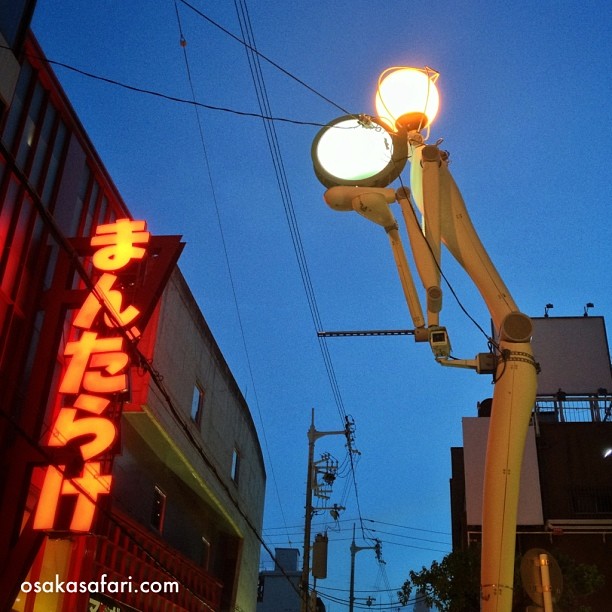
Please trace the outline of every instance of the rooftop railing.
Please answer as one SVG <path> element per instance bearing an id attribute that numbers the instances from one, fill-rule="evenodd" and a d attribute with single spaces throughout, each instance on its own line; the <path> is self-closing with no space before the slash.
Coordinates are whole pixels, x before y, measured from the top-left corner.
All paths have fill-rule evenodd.
<path id="1" fill-rule="evenodd" d="M 612 423 L 612 395 L 583 395 L 583 396 L 559 394 L 555 396 L 541 396 L 537 398 L 533 414 L 539 423 L 554 422 L 608 422 Z"/>

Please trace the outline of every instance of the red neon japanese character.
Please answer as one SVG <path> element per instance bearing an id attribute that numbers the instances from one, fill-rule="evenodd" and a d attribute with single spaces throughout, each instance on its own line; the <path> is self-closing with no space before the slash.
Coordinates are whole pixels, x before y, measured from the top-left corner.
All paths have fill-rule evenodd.
<path id="1" fill-rule="evenodd" d="M 146 221 L 132 221 L 128 219 L 119 219 L 113 223 L 101 225 L 96 228 L 96 235 L 91 238 L 90 244 L 94 247 L 103 247 L 94 252 L 93 263 L 97 269 L 105 271 L 112 271 L 121 269 L 133 259 L 142 259 L 147 251 L 143 248 L 134 245 L 139 244 L 147 244 L 151 235 L 146 230 Z"/>
<path id="2" fill-rule="evenodd" d="M 101 474 L 101 462 L 90 462 L 85 464 L 82 476 L 65 480 L 63 476 L 64 466 L 48 466 L 35 513 L 33 526 L 34 530 L 53 529 L 55 522 L 58 503 L 61 495 L 78 495 L 70 527 L 71 531 L 84 532 L 89 531 L 92 524 L 98 497 L 109 493 L 112 482 L 112 474 Z"/>
<path id="3" fill-rule="evenodd" d="M 112 288 L 118 277 L 112 274 L 104 273 L 97 282 L 93 291 L 87 296 L 74 321 L 73 325 L 80 328 L 91 329 L 95 318 L 102 309 L 101 301 L 104 301 L 111 310 L 113 314 L 113 320 L 105 313 L 104 318 L 105 324 L 109 327 L 113 327 L 113 323 L 118 323 L 122 328 L 131 323 L 141 312 L 135 307 L 131 305 L 121 311 L 123 296 L 119 290 Z"/>
<path id="4" fill-rule="evenodd" d="M 129 359 L 128 354 L 122 351 L 123 341 L 122 337 L 97 339 L 97 332 L 84 332 L 78 341 L 68 342 L 64 352 L 65 356 L 72 356 L 60 385 L 59 392 L 75 394 L 79 392 L 82 385 L 85 390 L 95 393 L 111 393 L 123 391 L 127 388 L 127 375 L 120 373 L 128 365 Z"/>
<path id="5" fill-rule="evenodd" d="M 82 456 L 85 461 L 100 454 L 109 448 L 115 440 L 117 433 L 115 425 L 108 419 L 101 417 L 84 417 L 76 420 L 77 409 L 63 407 L 59 412 L 53 426 L 48 445 L 54 447 L 65 446 L 73 439 L 85 436 L 94 436 L 79 447 Z"/>

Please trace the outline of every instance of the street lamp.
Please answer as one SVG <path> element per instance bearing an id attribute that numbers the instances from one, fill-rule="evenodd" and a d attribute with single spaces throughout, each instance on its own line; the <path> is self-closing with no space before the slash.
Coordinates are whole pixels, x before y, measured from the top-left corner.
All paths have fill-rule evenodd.
<path id="1" fill-rule="evenodd" d="M 439 95 L 435 84 L 440 74 L 429 68 L 420 69 L 405 67 L 396 67 L 385 70 L 379 77 L 375 101 L 376 110 L 379 118 L 389 126 L 392 131 L 419 131 L 429 126 L 436 116 L 439 106 Z"/>
<path id="2" fill-rule="evenodd" d="M 312 143 L 311 151 L 316 177 L 327 187 L 340 185 L 357 186 L 386 186 L 397 178 L 405 166 L 407 159 L 407 142 L 405 138 L 391 131 L 380 121 L 366 115 L 358 116 L 347 115 L 332 121 L 319 132 Z"/>
<path id="3" fill-rule="evenodd" d="M 405 141 L 411 164 L 410 189 L 403 187 L 394 193 L 381 179 L 380 170 L 359 174 L 359 182 L 351 182 L 349 170 L 337 177 L 335 166 L 323 166 L 325 157 L 319 149 L 326 143 L 320 132 L 315 139 L 318 148 L 313 147 L 313 160 L 317 177 L 325 173 L 325 202 L 337 211 L 355 211 L 384 228 L 389 238 L 414 327 L 415 341 L 429 343 L 437 362 L 446 366 L 471 368 L 480 373 L 493 373 L 495 386 L 489 428 L 483 494 L 481 586 L 481 611 L 486 612 L 511 612 L 517 513 L 521 466 L 530 418 L 535 399 L 537 367 L 531 348 L 532 322 L 518 308 L 484 248 L 471 221 L 460 192 L 448 168 L 448 154 L 436 145 L 427 144 L 422 132 L 432 124 L 439 106 L 439 96 L 436 85 L 438 73 L 430 69 L 395 68 L 385 71 L 380 77 L 376 96 L 377 128 L 363 126 L 364 130 L 384 128 L 392 142 Z M 442 308 L 441 269 L 441 247 L 443 243 L 468 274 L 480 293 L 490 313 L 497 335 L 490 341 L 496 352 L 479 354 L 473 359 L 452 359 L 449 337 L 439 320 Z M 426 294 L 426 316 L 422 310 L 390 204 L 395 201 L 399 202 L 417 271 Z M 350 147 L 334 154 L 348 160 Z M 393 155 L 388 155 L 389 164 L 394 167 Z M 419 221 L 413 203 L 421 213 Z M 333 123 L 322 130 L 333 129 Z M 517 246 L 514 239 L 509 246 Z"/>

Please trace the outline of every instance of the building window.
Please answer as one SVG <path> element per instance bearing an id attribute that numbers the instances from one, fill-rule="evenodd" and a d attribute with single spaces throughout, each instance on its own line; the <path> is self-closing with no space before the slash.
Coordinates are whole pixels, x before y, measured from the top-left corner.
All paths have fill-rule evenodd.
<path id="1" fill-rule="evenodd" d="M 257 592 L 257 602 L 263 602 L 264 600 L 265 577 L 260 575 L 259 578 Z"/>
<path id="2" fill-rule="evenodd" d="M 53 138 L 53 129 L 55 125 L 57 113 L 54 107 L 49 103 L 46 108 L 38 141 L 35 151 L 32 166 L 30 173 L 30 182 L 34 187 L 39 188 L 39 183 L 44 167 L 44 162 L 47 156 L 50 144 Z"/>
<path id="3" fill-rule="evenodd" d="M 231 473 L 231 477 L 234 483 L 238 484 L 239 479 L 240 463 L 240 455 L 237 449 L 235 447 L 233 450 L 232 456 Z"/>
<path id="4" fill-rule="evenodd" d="M 100 190 L 99 184 L 95 180 L 90 182 L 90 172 L 86 167 L 83 178 L 79 198 L 80 199 L 89 203 L 83 207 L 85 209 L 84 222 L 81 235 L 88 236 L 91 234 L 93 227 L 94 215 L 96 211 L 96 207 Z"/>
<path id="5" fill-rule="evenodd" d="M 41 196 L 43 202 L 47 207 L 51 201 L 51 197 L 55 188 L 60 166 L 64 157 L 64 149 L 68 136 L 67 128 L 64 123 L 60 121 L 57 128 L 47 169 Z M 80 213 L 80 208 L 75 209 Z M 67 234 L 71 236 L 74 234 Z"/>
<path id="6" fill-rule="evenodd" d="M 166 503 L 166 494 L 157 486 L 155 486 L 151 519 L 151 524 L 157 531 L 162 532 L 165 515 Z"/>
<path id="7" fill-rule="evenodd" d="M 36 141 L 37 133 L 37 129 L 40 124 L 45 92 L 41 84 L 37 82 L 34 88 L 33 94 L 31 98 L 25 122 L 18 147 L 17 146 L 16 161 L 17 165 L 20 169 L 25 170 L 31 152 Z"/>
<path id="8" fill-rule="evenodd" d="M 14 153 L 15 149 L 15 141 L 18 133 L 21 116 L 27 102 L 27 97 L 30 84 L 33 74 L 32 66 L 28 62 L 24 62 L 20 72 L 19 78 L 4 130 L 3 140 Z"/>
<path id="9" fill-rule="evenodd" d="M 205 393 L 204 389 L 197 383 L 194 387 L 192 399 L 191 410 L 191 420 L 199 426 L 201 422 L 203 410 L 204 405 Z"/>
<path id="10" fill-rule="evenodd" d="M 202 558 L 201 565 L 204 570 L 208 570 L 209 568 L 210 559 L 211 543 L 206 537 L 202 536 L 201 541 L 202 539 Z"/>

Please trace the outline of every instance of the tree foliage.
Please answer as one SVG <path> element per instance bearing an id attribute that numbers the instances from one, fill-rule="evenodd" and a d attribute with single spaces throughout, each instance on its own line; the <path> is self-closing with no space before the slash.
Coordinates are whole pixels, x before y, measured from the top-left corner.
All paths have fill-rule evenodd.
<path id="1" fill-rule="evenodd" d="M 397 595 L 402 605 L 407 605 L 413 592 L 423 595 L 428 606 L 435 606 L 443 612 L 480 612 L 480 549 L 476 546 L 472 546 L 466 550 L 453 551 L 440 561 L 433 561 L 430 568 L 423 567 L 418 573 L 412 570 Z M 590 606 L 585 602 L 585 598 L 600 589 L 604 583 L 604 579 L 597 566 L 578 562 L 565 554 L 556 552 L 552 555 L 557 559 L 563 575 L 563 593 L 558 605 L 559 610 L 578 612 L 593 612 Z M 520 578 L 520 559 L 517 560 L 514 589 L 514 610 L 524 611 L 531 601 L 522 588 Z"/>
<path id="2" fill-rule="evenodd" d="M 433 561 L 430 568 L 423 567 L 419 572 L 410 571 L 409 576 L 398 593 L 400 603 L 406 606 L 413 589 L 425 597 L 426 605 L 435 606 L 444 612 L 480 612 L 480 559 L 479 552 L 476 547 L 471 547 L 466 550 L 457 550 L 444 557 L 441 562 Z"/>
<path id="3" fill-rule="evenodd" d="M 592 612 L 592 608 L 584 603 L 584 598 L 600 590 L 604 585 L 604 577 L 600 572 L 597 566 L 593 564 L 578 563 L 571 557 L 560 552 L 556 552 L 554 555 L 557 560 L 562 571 L 563 579 L 563 594 L 559 603 L 562 609 L 574 612 Z"/>

